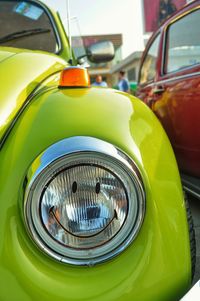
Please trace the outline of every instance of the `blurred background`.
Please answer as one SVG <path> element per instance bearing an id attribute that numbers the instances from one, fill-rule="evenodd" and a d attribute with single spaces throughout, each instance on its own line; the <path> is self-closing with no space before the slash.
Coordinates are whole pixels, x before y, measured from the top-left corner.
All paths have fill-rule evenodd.
<path id="1" fill-rule="evenodd" d="M 90 0 L 69 0 L 72 37 L 73 46 L 80 55 L 84 44 L 86 47 L 98 41 L 109 40 L 113 42 L 115 49 L 115 57 L 112 62 L 101 64 L 90 64 L 89 70 L 92 82 L 94 82 L 97 75 L 100 74 L 109 87 L 117 87 L 118 77 L 119 70 L 125 71 L 130 85 L 131 92 L 133 95 L 137 85 L 137 80 L 140 60 L 145 46 L 153 31 L 155 31 L 163 20 L 160 16 L 161 4 L 162 0 L 156 0 L 152 1 L 146 0 L 98 0 L 94 1 Z M 67 0 L 41 0 L 59 12 L 67 32 Z M 190 1 L 186 0 L 172 0 L 177 10 Z M 169 15 L 163 17 L 167 18 Z M 82 35 L 82 41 L 80 38 Z"/>

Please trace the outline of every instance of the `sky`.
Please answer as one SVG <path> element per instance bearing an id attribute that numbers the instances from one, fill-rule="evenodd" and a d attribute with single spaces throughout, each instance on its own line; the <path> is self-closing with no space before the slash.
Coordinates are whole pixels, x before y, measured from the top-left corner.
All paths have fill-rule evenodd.
<path id="1" fill-rule="evenodd" d="M 124 58 L 133 52 L 139 50 L 143 50 L 144 46 L 143 39 L 142 10 L 141 9 L 141 0 L 69 0 L 70 6 L 70 13 L 72 17 L 77 17 L 81 30 L 82 35 L 102 34 L 106 34 L 123 33 L 123 41 L 122 54 L 123 58 Z M 55 9 L 59 11 L 63 19 L 67 19 L 66 6 L 67 0 L 41 0 L 50 5 Z"/>

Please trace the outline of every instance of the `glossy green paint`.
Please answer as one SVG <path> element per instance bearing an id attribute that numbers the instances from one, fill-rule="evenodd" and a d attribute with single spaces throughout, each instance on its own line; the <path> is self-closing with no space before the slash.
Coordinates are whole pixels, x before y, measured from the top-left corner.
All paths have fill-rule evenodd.
<path id="1" fill-rule="evenodd" d="M 32 100 L 20 115 L 0 151 L 0 301 L 27 301 L 32 300 L 55 301 L 133 301 L 168 301 L 179 300 L 189 286 L 191 279 L 191 266 L 189 240 L 186 215 L 180 180 L 172 149 L 164 132 L 153 113 L 140 101 L 125 94 L 113 90 L 97 88 L 87 89 L 57 89 L 59 71 L 63 69 L 69 59 L 69 47 L 67 38 L 58 15 L 49 9 L 59 34 L 62 48 L 58 56 L 40 52 L 0 47 L 0 81 L 1 85 L 0 94 L 0 141 L 28 99 Z M 146 190 L 146 212 L 144 222 L 137 238 L 124 252 L 114 259 L 103 264 L 92 267 L 75 267 L 57 262 L 41 252 L 30 238 L 25 228 L 23 210 L 27 171 L 38 155 L 55 142 L 65 138 L 79 135 L 96 137 L 114 144 L 134 159 L 140 169 Z"/>
<path id="2" fill-rule="evenodd" d="M 141 102 L 135 98 L 113 90 L 97 88 L 85 89 L 61 89 L 53 88 L 37 95 L 21 115 L 11 132 L 0 152 L 0 201 L 1 205 L 0 218 L 0 248 L 1 252 L 0 265 L 0 299 L 6 301 L 52 300 L 61 301 L 85 300 L 106 301 L 168 301 L 179 300 L 189 286 L 191 279 L 191 269 L 188 231 L 184 204 L 180 180 L 176 163 L 171 147 L 165 133 L 153 113 Z M 146 212 L 144 222 L 137 238 L 123 253 L 114 259 L 103 264 L 92 267 L 75 267 L 57 262 L 41 252 L 30 238 L 25 229 L 23 213 L 23 198 L 26 173 L 34 159 L 49 146 L 58 141 L 65 138 L 79 135 L 96 137 L 105 141 L 112 143 L 124 151 L 135 160 L 141 172 L 146 190 Z"/>
<path id="3" fill-rule="evenodd" d="M 59 36 L 61 48 L 57 54 L 52 54 L 41 51 L 32 51 L 21 49 L 0 46 L 0 82 L 2 83 L 0 91 L 0 141 L 3 136 L 18 112 L 32 92 L 46 79 L 53 74 L 62 70 L 69 65 L 68 62 L 70 58 L 70 52 L 68 40 L 61 20 L 58 14 L 49 7 L 42 3 L 51 16 L 54 23 L 54 26 Z M 40 2 L 36 0 L 35 2 L 39 4 Z"/>
<path id="4" fill-rule="evenodd" d="M 5 60 L 14 55 L 15 55 L 15 52 L 13 51 L 9 51 L 9 49 L 7 49 L 7 50 L 1 47 L 0 56 L 0 62 L 4 61 Z"/>
<path id="5" fill-rule="evenodd" d="M 27 99 L 31 94 L 41 83 L 43 81 L 52 74 L 60 71 L 67 65 L 65 61 L 54 55 L 33 51 L 22 50 L 11 48 L 0 47 L 0 60 L 2 57 L 2 61 L 0 63 L 0 80 L 1 84 L 0 95 L 0 140 L 7 129 L 10 125 L 13 119 L 16 115 Z"/>

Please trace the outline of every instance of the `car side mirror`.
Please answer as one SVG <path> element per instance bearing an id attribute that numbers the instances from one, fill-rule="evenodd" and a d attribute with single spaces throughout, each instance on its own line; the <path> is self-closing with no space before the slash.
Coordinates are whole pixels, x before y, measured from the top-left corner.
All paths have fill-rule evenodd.
<path id="1" fill-rule="evenodd" d="M 98 63 L 107 62 L 111 61 L 114 57 L 115 56 L 115 52 L 114 47 L 112 42 L 108 41 L 104 41 L 100 42 L 93 44 L 87 48 L 87 56 L 89 60 L 93 63 Z"/>

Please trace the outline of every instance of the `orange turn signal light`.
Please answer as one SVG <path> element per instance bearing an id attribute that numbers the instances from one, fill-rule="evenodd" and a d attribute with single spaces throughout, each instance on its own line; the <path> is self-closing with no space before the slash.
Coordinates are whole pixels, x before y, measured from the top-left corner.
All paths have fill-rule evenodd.
<path id="1" fill-rule="evenodd" d="M 61 72 L 59 87 L 73 88 L 76 87 L 83 88 L 90 87 L 90 79 L 89 74 L 87 69 L 80 67 L 72 66 L 74 67 L 69 67 L 65 69 Z"/>

